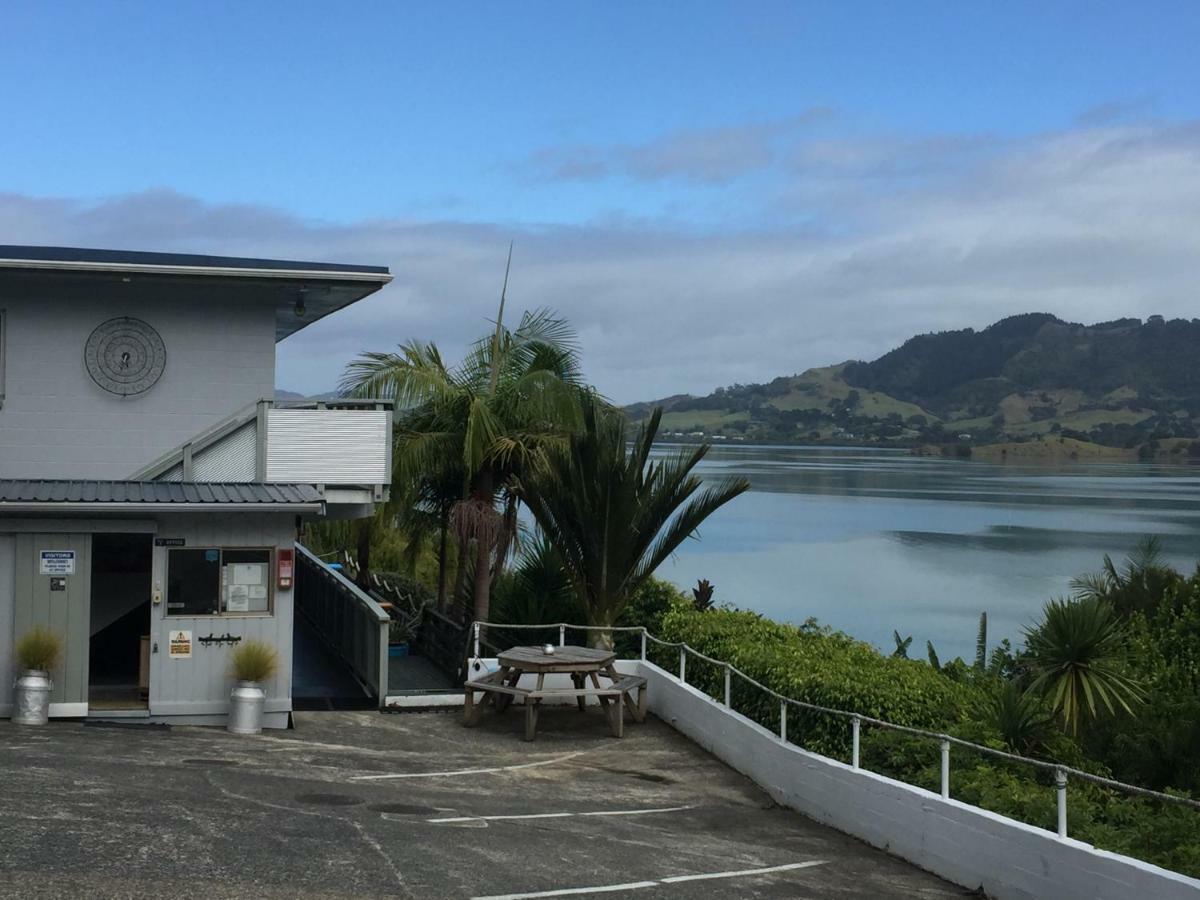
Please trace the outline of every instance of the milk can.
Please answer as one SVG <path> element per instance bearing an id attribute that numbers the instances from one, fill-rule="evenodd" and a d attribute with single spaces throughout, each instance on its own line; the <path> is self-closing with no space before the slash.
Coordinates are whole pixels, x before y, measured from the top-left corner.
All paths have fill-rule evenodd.
<path id="1" fill-rule="evenodd" d="M 262 727 L 265 693 L 256 681 L 237 681 L 231 692 L 227 728 L 230 733 L 251 735 L 261 733 Z"/>
<path id="2" fill-rule="evenodd" d="M 16 681 L 14 687 L 14 700 L 15 706 L 12 722 L 16 724 L 29 725 L 45 725 L 48 720 L 48 711 L 52 682 L 48 672 L 37 670 L 27 670 Z"/>

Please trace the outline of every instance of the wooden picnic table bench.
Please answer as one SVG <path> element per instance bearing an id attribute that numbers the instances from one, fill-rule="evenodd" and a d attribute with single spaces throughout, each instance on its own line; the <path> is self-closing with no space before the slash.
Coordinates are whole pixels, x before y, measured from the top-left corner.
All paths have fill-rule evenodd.
<path id="1" fill-rule="evenodd" d="M 464 725 L 477 725 L 484 704 L 491 702 L 501 713 L 517 698 L 521 698 L 525 711 L 525 740 L 535 740 L 539 705 L 546 699 L 575 698 L 580 712 L 584 711 L 588 697 L 596 697 L 604 709 L 613 735 L 619 738 L 623 736 L 624 712 L 627 707 L 637 723 L 644 722 L 646 712 L 646 679 L 638 676 L 622 675 L 615 668 L 615 652 L 570 646 L 555 647 L 553 653 L 546 653 L 541 646 L 511 648 L 498 656 L 499 669 L 465 685 Z M 545 688 L 547 674 L 569 674 L 573 688 Z M 526 675 L 536 675 L 536 687 L 520 687 L 520 679 Z M 485 695 L 481 702 L 475 703 L 475 691 Z M 601 684 L 601 677 L 608 679 L 608 684 Z"/>

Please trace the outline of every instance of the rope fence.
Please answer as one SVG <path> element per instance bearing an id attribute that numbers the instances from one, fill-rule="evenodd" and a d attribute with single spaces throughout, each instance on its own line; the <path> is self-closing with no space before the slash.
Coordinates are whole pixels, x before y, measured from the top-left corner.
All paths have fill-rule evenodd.
<path id="1" fill-rule="evenodd" d="M 481 648 L 487 643 L 480 638 L 483 629 L 493 628 L 499 631 L 541 630 L 552 634 L 557 629 L 558 646 L 565 646 L 568 631 L 603 632 L 610 634 L 638 633 L 640 637 L 640 661 L 651 661 L 648 654 L 651 646 L 665 650 L 678 650 L 678 681 L 686 685 L 688 660 L 692 658 L 723 670 L 723 705 L 733 710 L 734 678 L 780 701 L 777 735 L 782 742 L 788 742 L 788 711 L 793 708 L 849 720 L 851 731 L 851 767 L 860 769 L 862 724 L 936 741 L 940 751 L 940 793 L 943 799 L 950 799 L 950 747 L 955 746 L 1006 761 L 1028 766 L 1053 774 L 1057 799 L 1057 832 L 1059 838 L 1067 838 L 1067 786 L 1069 779 L 1077 779 L 1127 794 L 1200 811 L 1200 801 L 1124 783 L 1062 764 L 1037 759 L 979 744 L 947 734 L 897 724 L 856 712 L 822 706 L 788 697 L 764 685 L 726 661 L 715 659 L 681 642 L 665 641 L 652 634 L 644 626 L 587 626 L 568 623 L 554 623 L 543 625 L 504 625 L 478 621 L 473 624 L 473 657 L 478 662 Z"/>

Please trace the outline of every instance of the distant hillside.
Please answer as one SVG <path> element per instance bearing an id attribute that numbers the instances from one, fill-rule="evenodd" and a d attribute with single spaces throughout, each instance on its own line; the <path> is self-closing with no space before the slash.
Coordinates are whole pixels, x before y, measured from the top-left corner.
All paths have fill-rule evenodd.
<path id="1" fill-rule="evenodd" d="M 776 379 L 766 384 L 734 385 L 704 397 L 682 395 L 626 408 L 638 420 L 656 405 L 664 406 L 663 430 L 674 437 L 700 433 L 719 440 L 860 442 L 899 444 L 980 444 L 1037 440 L 1057 436 L 1112 447 L 1133 448 L 1171 438 L 1197 438 L 1200 413 L 1200 320 L 1124 319 L 1087 326 L 1065 322 L 1049 314 L 1032 313 L 1007 318 L 981 331 L 969 329 L 916 336 L 873 362 L 849 362 Z"/>

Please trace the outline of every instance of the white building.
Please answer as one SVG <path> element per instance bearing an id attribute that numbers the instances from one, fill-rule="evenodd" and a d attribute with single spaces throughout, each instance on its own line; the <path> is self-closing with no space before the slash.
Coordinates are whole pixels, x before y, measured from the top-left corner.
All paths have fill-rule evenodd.
<path id="1" fill-rule="evenodd" d="M 65 658 L 55 675 L 50 714 L 206 722 L 225 720 L 231 648 L 246 638 L 262 638 L 278 647 L 282 666 L 267 690 L 266 724 L 284 726 L 290 711 L 294 589 L 301 565 L 313 565 L 294 544 L 300 524 L 309 517 L 368 515 L 386 495 L 390 479 L 391 404 L 380 402 L 288 404 L 274 402 L 275 343 L 309 324 L 375 292 L 392 279 L 386 268 L 152 253 L 0 246 L 0 715 L 10 714 L 14 641 L 36 624 L 48 626 L 64 638 Z"/>

